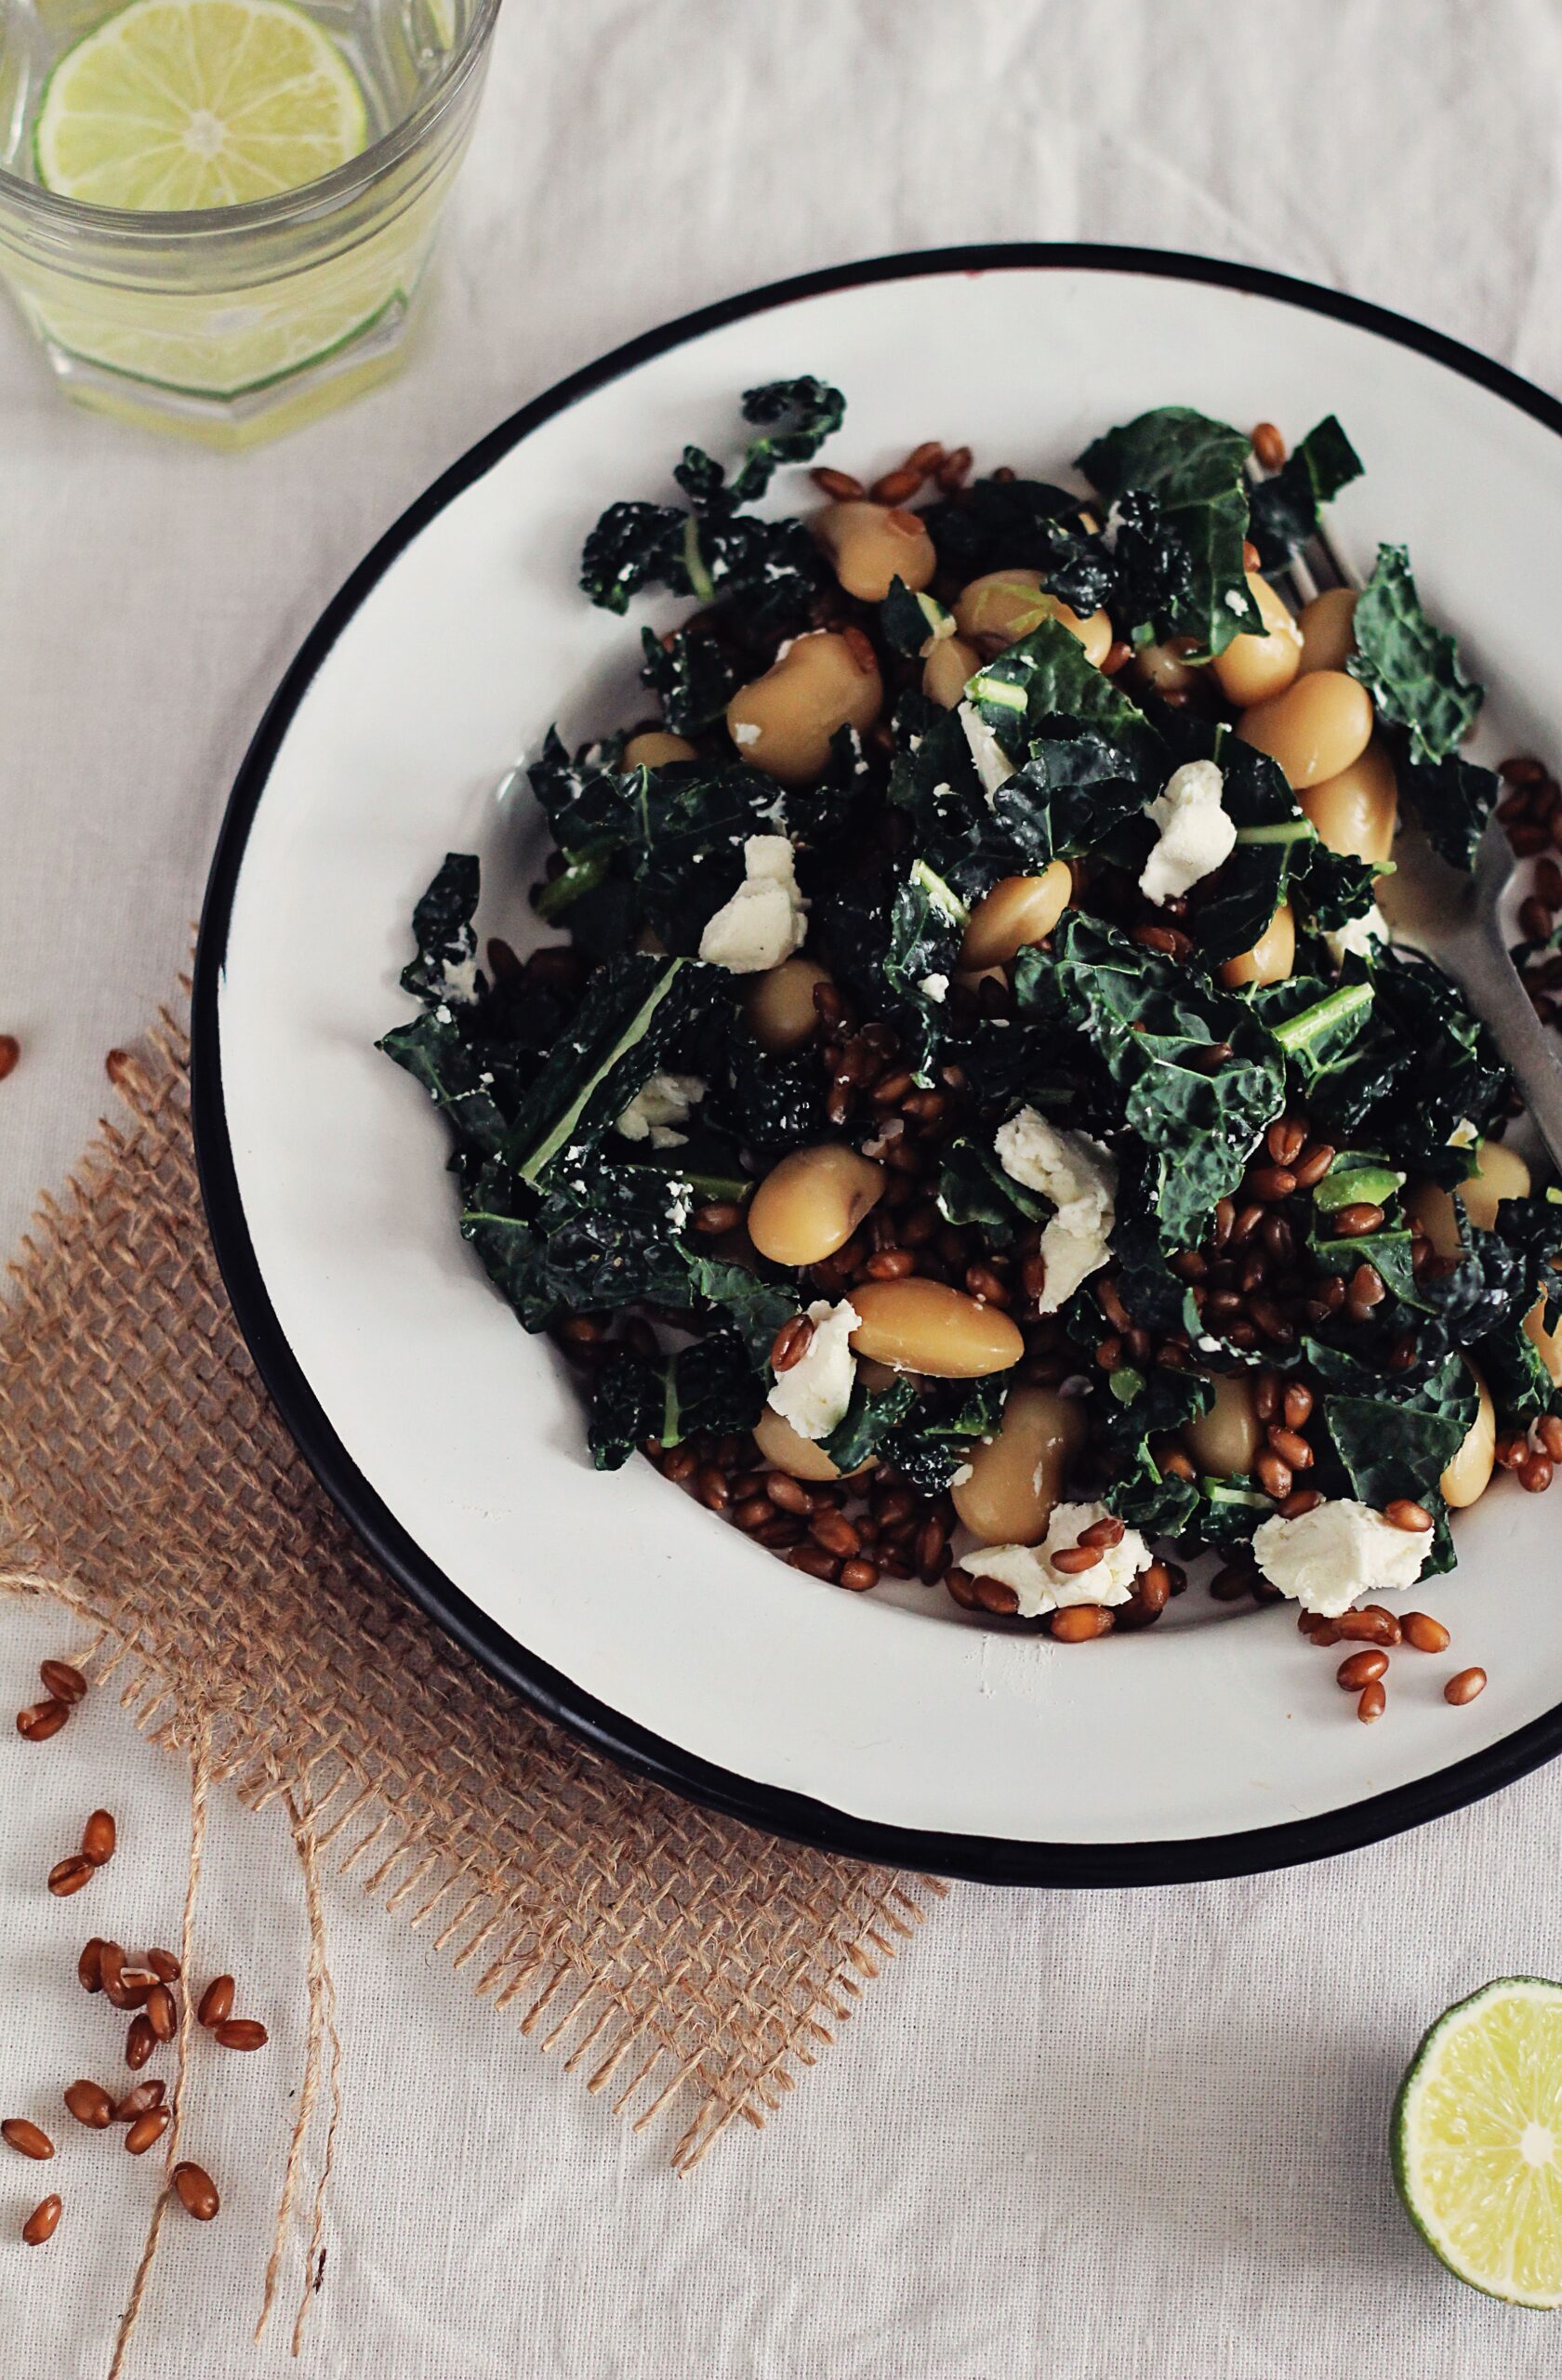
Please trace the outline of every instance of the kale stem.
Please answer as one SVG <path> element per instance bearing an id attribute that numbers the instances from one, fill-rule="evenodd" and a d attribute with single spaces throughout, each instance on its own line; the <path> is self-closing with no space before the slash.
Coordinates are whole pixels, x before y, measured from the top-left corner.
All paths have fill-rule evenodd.
<path id="1" fill-rule="evenodd" d="M 1275 1039 L 1291 1055 L 1304 1050 L 1334 1027 L 1372 1005 L 1373 987 L 1366 982 L 1339 986 L 1323 999 L 1272 1028 Z"/>

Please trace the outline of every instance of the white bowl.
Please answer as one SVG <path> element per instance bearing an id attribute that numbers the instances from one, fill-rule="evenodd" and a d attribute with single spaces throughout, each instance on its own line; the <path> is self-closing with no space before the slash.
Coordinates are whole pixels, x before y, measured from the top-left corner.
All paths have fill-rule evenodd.
<path id="1" fill-rule="evenodd" d="M 331 605 L 286 675 L 239 775 L 214 866 L 196 967 L 195 1078 L 197 1147 L 213 1234 L 238 1316 L 278 1405 L 325 1487 L 401 1581 L 500 1675 L 618 1757 L 761 1825 L 867 1857 L 995 1880 L 1123 1884 L 1251 1871 L 1350 1847 L 1461 1805 L 1548 1758 L 1562 1745 L 1562 1623 L 1553 1512 L 1505 1479 L 1459 1524 L 1460 1570 L 1417 1593 L 1454 1631 L 1450 1656 L 1397 1658 L 1387 1719 L 1364 1728 L 1286 1608 L 1235 1613 L 1190 1593 L 1156 1630 L 1075 1648 L 983 1626 L 919 1587 L 853 1595 L 791 1570 L 666 1485 L 642 1461 L 605 1478 L 589 1468 L 578 1397 L 549 1343 L 523 1334 L 459 1238 L 443 1125 L 413 1083 L 372 1046 L 410 1007 L 397 987 L 412 904 L 448 847 L 483 855 L 483 931 L 532 939 L 525 892 L 543 847 L 534 804 L 506 774 L 555 718 L 571 739 L 634 715 L 639 626 L 592 610 L 576 586 L 582 534 L 611 499 L 661 494 L 683 441 L 730 447 L 743 388 L 809 371 L 835 381 L 850 404 L 832 458 L 871 475 L 930 435 L 1052 477 L 1104 427 L 1175 400 L 1245 426 L 1268 416 L 1293 435 L 1337 410 L 1368 467 L 1331 516 L 1346 555 L 1366 562 L 1379 536 L 1410 543 L 1422 592 L 1493 688 L 1484 748 L 1547 747 L 1562 549 L 1562 407 L 1441 337 L 1350 299 L 1234 265 L 1109 248 L 996 248 L 894 258 L 819 274 L 726 303 L 640 339 L 525 407 L 443 477 L 388 534 Z M 1442 1676 L 1478 1660 L 1491 1682 L 1473 1706 L 1444 1705 Z M 801 474 L 783 474 L 777 504 L 799 502 Z"/>

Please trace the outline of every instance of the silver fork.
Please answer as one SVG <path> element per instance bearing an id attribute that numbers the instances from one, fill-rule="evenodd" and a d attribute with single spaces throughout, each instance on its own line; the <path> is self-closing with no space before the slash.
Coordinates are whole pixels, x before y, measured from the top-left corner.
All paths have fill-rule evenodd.
<path id="1" fill-rule="evenodd" d="M 1443 862 L 1425 837 L 1412 830 L 1396 842 L 1396 874 L 1386 881 L 1385 909 L 1397 941 L 1421 950 L 1457 983 L 1476 1016 L 1488 1025 L 1554 1166 L 1562 1176 L 1562 1069 L 1507 951 L 1501 909 L 1516 865 L 1505 833 L 1493 814 L 1482 836 L 1468 876 Z M 1321 530 L 1292 560 L 1288 575 L 1297 600 L 1304 604 L 1330 587 L 1360 585 Z"/>

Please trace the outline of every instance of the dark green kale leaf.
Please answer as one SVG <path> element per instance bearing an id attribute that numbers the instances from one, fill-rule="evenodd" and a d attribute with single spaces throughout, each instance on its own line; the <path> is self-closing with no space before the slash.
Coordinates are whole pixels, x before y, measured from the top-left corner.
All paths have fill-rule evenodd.
<path id="1" fill-rule="evenodd" d="M 959 713 L 943 713 L 911 750 L 896 756 L 892 767 L 888 799 L 914 820 L 916 849 L 964 900 L 972 901 L 1004 874 L 1040 874 L 1055 857 L 1072 856 L 1096 847 L 1143 809 L 1147 790 L 1126 755 L 1093 730 L 1049 736 L 1032 743 L 1029 758 L 991 793 L 981 785 Z"/>
<path id="2" fill-rule="evenodd" d="M 1189 1288 L 1169 1265 L 1153 1216 L 1146 1210 L 1145 1159 L 1138 1151 L 1126 1151 L 1119 1168 L 1118 1217 L 1112 1235 L 1113 1281 L 1132 1323 L 1159 1335 L 1180 1333 L 1194 1343 L 1205 1329 Z"/>
<path id="3" fill-rule="evenodd" d="M 1091 1056 L 1087 1046 L 1056 1023 L 1036 1024 L 991 1016 L 980 1018 L 969 1030 L 952 1038 L 946 1052 L 963 1067 L 971 1098 L 979 1108 L 1008 1108 L 1022 1100 L 1057 1120 L 1092 1122 L 1081 1077 Z M 1104 1114 L 1096 1122 L 1105 1125 L 1111 1119 Z"/>
<path id="4" fill-rule="evenodd" d="M 737 509 L 763 494 L 778 463 L 809 460 L 844 416 L 841 392 L 811 377 L 749 390 L 743 398 L 745 418 L 761 427 L 730 482 L 722 466 L 698 448 L 687 447 L 673 475 L 690 501 L 690 509 L 629 501 L 607 508 L 586 541 L 580 584 L 597 605 L 622 615 L 633 595 L 653 585 L 708 604 L 725 596 L 746 599 L 751 627 L 801 625 L 827 574 L 813 540 L 797 520 L 763 521 Z"/>
<path id="5" fill-rule="evenodd" d="M 640 674 L 642 682 L 660 697 L 665 723 L 672 734 L 694 736 L 723 715 L 739 681 L 737 669 L 714 637 L 698 629 L 681 629 L 665 641 L 646 628 L 642 637 L 644 658 Z"/>
<path id="6" fill-rule="evenodd" d="M 822 1441 L 823 1450 L 842 1475 L 856 1469 L 882 1448 L 895 1428 L 919 1402 L 913 1384 L 899 1376 L 880 1390 L 867 1385 L 859 1373 L 854 1383 L 850 1404 L 842 1421 Z"/>
<path id="7" fill-rule="evenodd" d="M 1375 964 L 1370 986 L 1347 980 L 1330 998 L 1341 1006 L 1370 990 L 1370 1012 L 1344 1058 L 1312 1073 L 1305 1093 L 1309 1115 L 1339 1144 L 1383 1148 L 1398 1168 L 1449 1184 L 1465 1178 L 1466 1157 L 1449 1136 L 1466 1119 L 1479 1131 L 1504 1107 L 1510 1079 L 1488 1031 L 1468 1011 L 1456 986 L 1427 960 L 1406 950 L 1388 949 Z M 1303 1055 L 1294 1039 L 1308 1023 L 1331 1012 L 1326 1004 L 1275 1029 L 1294 1061 Z"/>
<path id="8" fill-rule="evenodd" d="M 693 1254 L 687 1260 L 688 1281 L 694 1294 L 725 1314 L 738 1331 L 754 1364 L 764 1363 L 778 1330 L 800 1311 L 796 1283 L 774 1267 L 744 1264 L 704 1254 Z"/>
<path id="9" fill-rule="evenodd" d="M 1436 628 L 1420 605 L 1405 547 L 1381 544 L 1374 572 L 1357 600 L 1353 619 L 1357 649 L 1348 659 L 1347 669 L 1367 686 L 1383 718 L 1408 732 L 1412 759 L 1434 764 L 1454 752 L 1474 723 L 1484 698 L 1484 688 L 1464 677 L 1453 637 Z"/>
<path id="10" fill-rule="evenodd" d="M 705 1110 L 706 1117 L 740 1147 L 774 1157 L 827 1137 L 830 1129 L 824 1104 L 828 1085 L 815 1048 L 811 1045 L 795 1053 L 782 1054 L 762 1050 L 740 1017 L 735 1015 L 720 1061 L 710 1071 Z"/>
<path id="11" fill-rule="evenodd" d="M 1012 759 L 1024 760 L 1034 741 L 1062 733 L 1066 735 L 1092 729 L 1128 761 L 1134 773 L 1156 781 L 1147 790 L 1158 792 L 1166 774 L 1164 743 L 1144 714 L 1110 679 L 1090 664 L 1078 639 L 1057 620 L 1050 619 L 982 668 L 971 682 L 970 696 L 979 716 Z"/>
<path id="12" fill-rule="evenodd" d="M 700 1433 L 721 1435 L 750 1430 L 761 1416 L 766 1394 L 765 1377 L 741 1329 L 726 1328 L 713 1331 L 678 1352 L 670 1366 L 665 1408 L 655 1434 L 666 1448 Z"/>
<path id="13" fill-rule="evenodd" d="M 890 866 L 836 879 L 816 904 L 814 914 L 814 939 L 833 977 L 863 1014 L 888 1017 L 900 1038 L 902 1058 L 916 1075 L 925 1074 L 947 1030 L 946 989 L 955 971 L 968 909 L 929 863 L 918 858 L 904 871 Z"/>
<path id="14" fill-rule="evenodd" d="M 564 873 L 545 884 L 534 898 L 538 914 L 552 923 L 610 880 L 630 888 L 629 916 L 646 920 L 671 947 L 693 952 L 704 925 L 735 892 L 744 874 L 743 842 L 750 835 L 775 833 L 782 801 L 774 779 L 739 762 L 700 759 L 624 771 L 588 753 L 573 760 L 551 728 L 530 779 L 566 863 Z"/>
<path id="15" fill-rule="evenodd" d="M 589 983 L 581 1006 L 525 1096 L 500 1151 L 500 1163 L 523 1188 L 548 1189 L 557 1174 L 585 1177 L 605 1134 L 703 1012 L 730 998 L 726 972 L 682 959 L 627 954 L 601 967 Z"/>
<path id="16" fill-rule="evenodd" d="M 1461 1239 L 1461 1254 L 1450 1272 L 1428 1276 L 1418 1284 L 1415 1302 L 1429 1318 L 1417 1330 L 1417 1351 L 1423 1356 L 1452 1348 L 1467 1349 L 1522 1331 L 1523 1319 L 1540 1293 L 1534 1265 L 1529 1252 L 1506 1240 L 1500 1232 L 1488 1232 L 1470 1225 L 1459 1200 L 1454 1202 Z"/>
<path id="17" fill-rule="evenodd" d="M 472 923 L 480 893 L 480 866 L 475 855 L 451 852 L 415 907 L 412 922 L 417 955 L 401 972 L 400 987 L 431 1005 L 465 1006 L 480 998 L 486 986 L 474 963 L 478 939 Z"/>
<path id="18" fill-rule="evenodd" d="M 1536 1345 L 1525 1329 L 1523 1313 L 1509 1314 L 1498 1327 L 1476 1343 L 1475 1358 L 1493 1399 L 1501 1430 L 1528 1429 L 1530 1422 L 1547 1413 L 1562 1409 L 1562 1395 Z"/>
<path id="19" fill-rule="evenodd" d="M 1355 1104 L 1364 1103 L 1391 1085 L 1403 1053 L 1387 1046 L 1383 1037 L 1368 1038 L 1375 998 L 1373 984 L 1357 971 L 1337 985 L 1302 972 L 1253 993 L 1251 1005 L 1297 1076 L 1309 1109 L 1320 1121 L 1332 1111 L 1341 1125 Z"/>
<path id="20" fill-rule="evenodd" d="M 1141 947 L 1115 928 L 1071 911 L 1055 933 L 1052 957 L 1026 948 L 1015 963 L 1015 992 L 1020 1010 L 1057 1012 L 1092 1043 L 1119 1095 L 1122 1123 L 1143 1141 L 1147 1156 L 1145 1193 L 1168 1251 L 1196 1246 L 1205 1237 L 1216 1201 L 1235 1191 L 1266 1125 L 1282 1111 L 1285 1091 L 1284 1066 L 1269 1035 L 1244 998 L 1220 990 L 1192 969 Z M 1226 1055 L 1211 1057 L 1211 1045 L 1223 1046 Z"/>
<path id="21" fill-rule="evenodd" d="M 1397 1498 L 1417 1501 L 1434 1516 L 1437 1531 L 1423 1575 L 1434 1575 L 1452 1567 L 1455 1556 L 1438 1481 L 1476 1419 L 1478 1396 L 1469 1368 L 1458 1353 L 1397 1374 L 1382 1371 L 1341 1351 L 1309 1340 L 1304 1347 L 1308 1361 L 1324 1384 L 1320 1416 L 1332 1455 L 1352 1496 L 1380 1511 Z"/>
<path id="22" fill-rule="evenodd" d="M 1244 473 L 1251 443 L 1245 435 L 1188 407 L 1170 406 L 1147 413 L 1093 443 L 1079 459 L 1079 467 L 1108 505 L 1119 504 L 1132 493 L 1150 496 L 1158 507 L 1159 535 L 1174 538 L 1187 556 L 1187 577 L 1156 615 L 1113 617 L 1119 633 L 1148 628 L 1158 635 L 1191 635 L 1203 654 L 1217 654 L 1239 633 L 1259 631 L 1263 626 L 1246 583 L 1242 550 L 1248 529 L 1249 501 Z"/>
<path id="23" fill-rule="evenodd" d="M 900 1037 L 902 1058 L 920 1080 L 926 1078 L 946 1030 L 946 1002 L 949 983 L 958 966 L 960 945 L 970 912 L 955 892 L 924 859 L 917 858 L 896 886 L 889 907 L 887 942 L 880 963 L 883 995 Z"/>
<path id="24" fill-rule="evenodd" d="M 1288 894 L 1291 870 L 1317 840 L 1277 764 L 1257 749 L 1201 722 L 1186 731 L 1208 747 L 1198 756 L 1213 759 L 1223 771 L 1222 805 L 1238 828 L 1236 846 L 1191 912 L 1189 922 L 1206 963 L 1212 965 L 1250 950 L 1266 930 Z M 1179 758 L 1197 757 L 1180 750 Z"/>
<path id="25" fill-rule="evenodd" d="M 1416 823 L 1448 864 L 1466 872 L 1473 867 L 1477 847 L 1502 789 L 1497 774 L 1451 752 L 1436 763 L 1415 759 L 1408 750 L 1400 759 L 1397 773 L 1400 794 Z"/>
<path id="26" fill-rule="evenodd" d="M 1293 552 L 1318 533 L 1320 509 L 1363 472 L 1362 463 L 1335 416 L 1330 415 L 1314 427 L 1274 474 L 1251 490 L 1249 536 L 1259 550 L 1261 570 L 1269 575 L 1288 568 Z"/>
<path id="27" fill-rule="evenodd" d="M 1009 1385 L 1007 1374 L 993 1374 L 968 1382 L 935 1382 L 924 1391 L 882 1449 L 887 1458 L 914 1488 L 925 1495 L 939 1495 L 948 1487 L 957 1470 L 970 1460 L 978 1443 L 997 1433 Z"/>
<path id="28" fill-rule="evenodd" d="M 541 1330 L 563 1314 L 612 1310 L 642 1300 L 674 1308 L 689 1302 L 689 1274 L 680 1240 L 682 1209 L 665 1172 L 648 1167 L 594 1164 L 589 1172 L 561 1181 L 539 1200 L 501 1154 L 483 1168 L 460 1224 L 496 1286 L 530 1331 Z"/>
<path id="29" fill-rule="evenodd" d="M 504 1139 L 508 1122 L 495 1097 L 492 1077 L 481 1045 L 470 1043 L 448 1010 L 443 1020 L 436 1011 L 427 1009 L 420 1016 L 385 1035 L 376 1046 L 424 1085 L 454 1130 L 459 1149 L 484 1157 L 494 1154 Z"/>
<path id="30" fill-rule="evenodd" d="M 999 569 L 1035 569 L 1047 590 L 1086 616 L 1109 601 L 1114 580 L 1113 561 L 1099 536 L 1084 527 L 1079 496 L 1037 481 L 980 479 L 954 497 L 928 509 L 921 516 L 944 568 L 965 580 Z"/>
<path id="31" fill-rule="evenodd" d="M 1095 1444 L 1105 1456 L 1111 1475 L 1101 1492 L 1104 1504 L 1128 1526 L 1155 1536 L 1178 1536 L 1194 1524 L 1200 1499 L 1196 1484 L 1161 1470 L 1150 1450 L 1150 1440 L 1173 1432 L 1209 1408 L 1212 1393 L 1209 1381 L 1196 1374 L 1156 1368 L 1145 1376 L 1135 1374 L 1136 1391 L 1126 1398 L 1112 1392 L 1110 1382 L 1092 1388 L 1091 1402 Z"/>
<path id="32" fill-rule="evenodd" d="M 1257 1527 L 1275 1514 L 1275 1504 L 1250 1474 L 1236 1474 L 1226 1478 L 1204 1478 L 1199 1482 L 1198 1509 L 1190 1526 L 1190 1535 L 1208 1547 L 1233 1554 L 1249 1545 Z"/>
<path id="33" fill-rule="evenodd" d="M 653 1437 L 668 1449 L 702 1432 L 719 1435 L 750 1430 L 762 1410 L 764 1382 L 739 1331 L 721 1329 L 660 1362 L 619 1349 L 596 1376 L 588 1439 L 597 1469 L 619 1469 L 639 1445 Z"/>
<path id="34" fill-rule="evenodd" d="M 741 400 L 744 420 L 760 428 L 761 435 L 751 440 L 729 490 L 734 502 L 755 502 L 767 489 L 776 467 L 811 462 L 824 443 L 841 428 L 847 409 L 841 390 L 811 375 L 761 385 L 745 392 Z"/>
<path id="35" fill-rule="evenodd" d="M 1195 599 L 1193 562 L 1189 549 L 1175 523 L 1165 517 L 1155 496 L 1131 490 L 1114 502 L 1112 509 L 1114 581 L 1107 600 L 1114 619 L 1137 629 L 1141 639 L 1151 637 L 1156 622 L 1169 620 L 1186 611 Z"/>
<path id="36" fill-rule="evenodd" d="M 665 1383 L 662 1368 L 649 1359 L 620 1347 L 598 1371 L 592 1392 L 588 1438 L 594 1467 L 602 1471 L 621 1469 L 641 1443 L 657 1435 L 663 1414 Z"/>
<path id="37" fill-rule="evenodd" d="M 1006 1173 L 991 1145 L 962 1135 L 947 1144 L 944 1154 L 934 1197 L 946 1222 L 958 1227 L 979 1226 L 993 1246 L 1008 1246 L 1026 1225 L 1047 1218 L 1052 1203 Z"/>
<path id="38" fill-rule="evenodd" d="M 685 534 L 692 518 L 678 508 L 635 500 L 618 502 L 605 509 L 586 541 L 582 555 L 580 586 L 596 605 L 623 615 L 631 597 L 649 586 L 661 585 L 684 595 L 693 591 L 686 560 Z"/>
<path id="39" fill-rule="evenodd" d="M 1393 872 L 1393 864 L 1363 862 L 1353 855 L 1336 853 L 1317 837 L 1295 847 L 1291 858 L 1288 891 L 1300 922 L 1319 933 L 1340 932 L 1355 919 L 1370 915 L 1375 906 L 1375 889 L 1380 877 Z M 1377 954 L 1370 951 L 1366 956 L 1370 964 Z"/>
<path id="40" fill-rule="evenodd" d="M 889 593 L 879 608 L 880 632 L 889 648 L 909 658 L 920 655 L 930 641 L 953 632 L 953 615 L 929 592 L 914 593 L 898 575 L 893 578 Z"/>

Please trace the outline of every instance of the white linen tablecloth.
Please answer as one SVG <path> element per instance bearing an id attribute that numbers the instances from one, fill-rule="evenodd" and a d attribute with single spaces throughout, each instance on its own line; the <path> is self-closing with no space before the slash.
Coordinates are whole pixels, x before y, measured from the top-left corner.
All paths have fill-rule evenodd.
<path id="1" fill-rule="evenodd" d="M 1208 250 L 1310 275 L 1419 315 L 1562 389 L 1561 13 L 1549 2 L 1096 0 L 1069 8 L 1026 0 L 510 0 L 418 353 L 400 382 L 286 443 L 238 460 L 161 443 L 67 410 L 15 322 L 0 320 L 0 1013 L 26 1056 L 0 1094 L 0 1246 L 13 1243 L 38 1183 L 60 1179 L 104 1104 L 103 1051 L 143 1029 L 183 959 L 228 783 L 270 689 L 317 610 L 375 536 L 441 467 L 523 399 L 628 335 L 708 299 L 791 271 L 899 247 L 999 237 L 1095 238 Z M 665 2170 L 666 2138 L 631 2135 L 344 1882 L 327 1901 L 349 2057 L 325 2278 L 302 2368 L 351 2380 L 966 2380 L 1031 2373 L 1051 2380 L 1518 2380 L 1554 2368 L 1557 2334 L 1460 2289 L 1423 2253 L 1392 2200 L 1383 2135 L 1394 2082 L 1427 2018 L 1489 1975 L 1562 1967 L 1556 1874 L 1562 1778 L 1554 1770 L 1429 1830 L 1320 1868 L 1204 1887 L 1072 1897 L 960 1888 L 763 2137 L 739 2127 L 688 2183 Z M 86 1930 L 175 1937 L 182 1877 L 183 1778 L 103 1696 L 49 1746 L 0 1739 L 0 2112 L 42 2113 L 62 2143 L 51 2168 L 0 2152 L 0 2376 L 56 2380 L 101 2373 L 139 2239 L 152 2173 L 52 2112 L 62 2082 L 113 2068 L 117 2028 L 69 1973 Z M 278 2043 L 266 2056 L 203 2061 L 190 2145 L 224 2183 L 218 2224 L 171 2223 L 130 2368 L 164 2380 L 240 2380 L 288 2371 L 289 2304 L 260 2347 L 249 2344 L 300 2042 L 301 1898 L 285 1831 L 216 1802 L 201 1933 Z M 120 1814 L 123 1850 L 85 1898 L 51 1901 L 41 1880 L 97 1802 Z M 32 1697 L 36 1659 L 72 1641 L 61 1619 L 0 1610 L 0 1713 Z M 6 2242 L 46 2186 L 68 2199 L 57 2241 L 35 2255 Z M 1002 320 L 974 369 L 1003 369 Z"/>

